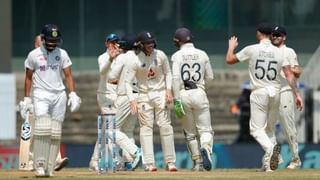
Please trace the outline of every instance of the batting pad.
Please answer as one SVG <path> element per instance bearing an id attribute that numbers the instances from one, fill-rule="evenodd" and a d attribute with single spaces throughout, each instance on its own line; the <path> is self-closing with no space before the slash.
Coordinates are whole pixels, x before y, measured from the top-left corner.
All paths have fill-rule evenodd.
<path id="1" fill-rule="evenodd" d="M 61 132 L 62 125 L 62 121 L 52 120 L 51 137 L 50 152 L 48 162 L 48 170 L 50 174 L 52 174 L 54 170 L 56 159 L 60 148 Z"/>
<path id="2" fill-rule="evenodd" d="M 50 136 L 46 135 L 44 136 L 34 135 L 34 166 L 37 170 L 40 167 L 44 168 L 46 171 L 48 168 L 48 161 L 50 148 L 50 144 L 51 140 L 50 141 Z"/>
<path id="3" fill-rule="evenodd" d="M 196 160 L 200 159 L 200 154 L 198 140 L 196 139 L 191 139 L 193 140 L 188 140 L 187 145 L 188 149 L 191 154 L 191 156 L 192 160 Z"/>
<path id="4" fill-rule="evenodd" d="M 36 119 L 35 118 L 34 138 L 34 160 L 35 168 L 43 167 L 46 171 L 48 167 L 48 161 L 50 148 L 51 138 L 50 140 L 51 130 L 51 119 L 47 116 L 43 116 Z"/>
<path id="5" fill-rule="evenodd" d="M 201 145 L 199 146 L 203 147 L 207 147 L 205 146 L 212 147 L 213 145 L 213 136 L 211 132 L 202 132 L 200 135 L 200 141 Z M 210 151 L 211 153 L 211 149 L 210 147 Z"/>

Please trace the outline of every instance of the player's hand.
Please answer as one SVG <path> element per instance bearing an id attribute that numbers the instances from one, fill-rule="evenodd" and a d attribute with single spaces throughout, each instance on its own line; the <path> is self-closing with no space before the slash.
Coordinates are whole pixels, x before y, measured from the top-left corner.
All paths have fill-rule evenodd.
<path id="1" fill-rule="evenodd" d="M 168 104 L 172 103 L 173 99 L 172 93 L 170 89 L 169 91 L 167 88 L 166 92 L 166 96 L 165 94 L 166 98 L 165 96 L 166 100 L 167 105 Z"/>
<path id="2" fill-rule="evenodd" d="M 301 111 L 303 109 L 304 105 L 303 100 L 300 94 L 301 93 L 297 93 L 296 98 L 296 106 L 299 111 Z"/>
<path id="3" fill-rule="evenodd" d="M 238 41 L 236 36 L 232 36 L 229 40 L 229 48 L 234 49 L 238 46 Z"/>
<path id="4" fill-rule="evenodd" d="M 117 46 L 116 45 L 114 46 L 113 47 L 108 49 L 109 56 L 109 60 L 112 62 L 114 58 L 115 58 L 121 53 L 121 49 Z"/>
<path id="5" fill-rule="evenodd" d="M 130 101 L 130 104 L 131 114 L 133 114 L 133 115 L 137 113 L 138 109 L 138 108 L 136 100 L 132 100 L 134 101 Z"/>
<path id="6" fill-rule="evenodd" d="M 19 105 L 21 117 L 24 119 L 26 119 L 27 114 L 28 110 L 29 112 L 33 112 L 33 106 L 31 97 L 24 97 L 24 100 L 22 101 L 20 101 Z"/>
<path id="7" fill-rule="evenodd" d="M 68 96 L 69 96 L 68 103 L 67 102 L 68 106 L 70 106 L 70 111 L 73 112 L 77 111 L 80 107 L 81 103 L 81 98 L 73 91 L 74 92 L 70 92 Z"/>

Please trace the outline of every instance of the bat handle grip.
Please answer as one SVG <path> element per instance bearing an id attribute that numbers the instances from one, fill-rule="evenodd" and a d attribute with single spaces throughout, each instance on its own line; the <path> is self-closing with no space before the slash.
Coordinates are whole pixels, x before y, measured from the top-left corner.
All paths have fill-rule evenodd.
<path id="1" fill-rule="evenodd" d="M 29 109 L 26 113 L 26 117 L 25 121 L 28 122 L 29 122 L 29 117 L 30 113 Z"/>

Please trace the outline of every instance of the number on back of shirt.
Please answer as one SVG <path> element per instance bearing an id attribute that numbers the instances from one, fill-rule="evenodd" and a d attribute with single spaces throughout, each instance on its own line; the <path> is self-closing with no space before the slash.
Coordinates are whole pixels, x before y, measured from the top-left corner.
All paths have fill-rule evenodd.
<path id="1" fill-rule="evenodd" d="M 192 81 L 196 82 L 200 80 L 202 76 L 201 75 L 201 65 L 198 63 L 189 64 L 187 63 L 183 63 L 181 67 L 181 77 L 183 81 Z"/>
<path id="2" fill-rule="evenodd" d="M 266 78 L 271 81 L 271 80 L 275 80 L 277 76 L 277 68 L 276 70 L 277 65 L 277 61 L 267 61 L 259 59 L 257 59 L 255 67 L 255 74 L 254 74 L 256 78 L 261 80 L 265 78 Z"/>

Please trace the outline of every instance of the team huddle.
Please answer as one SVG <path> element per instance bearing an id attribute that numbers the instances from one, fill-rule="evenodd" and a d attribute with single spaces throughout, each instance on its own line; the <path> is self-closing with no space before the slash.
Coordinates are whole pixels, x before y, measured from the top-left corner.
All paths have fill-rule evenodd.
<path id="1" fill-rule="evenodd" d="M 137 36 L 128 34 L 121 37 L 112 33 L 106 36 L 105 45 L 107 51 L 98 57 L 100 79 L 97 91 L 97 98 L 101 114 L 114 114 L 116 121 L 114 125 L 109 120 L 108 127 L 114 126 L 115 134 L 107 133 L 107 139 L 115 137 L 115 143 L 122 153 L 118 155 L 117 166 L 119 170 L 134 170 L 142 163 L 145 171 L 157 171 L 154 154 L 153 143 L 153 123 L 159 125 L 161 144 L 166 170 L 170 172 L 177 171 L 173 128 L 171 124 L 170 112 L 172 106 L 177 118 L 181 121 L 190 156 L 193 162 L 192 171 L 210 171 L 212 167 L 212 151 L 214 134 L 211 123 L 209 102 L 206 92 L 206 82 L 212 81 L 214 77 L 210 61 L 206 52 L 195 47 L 193 43 L 193 36 L 188 28 L 178 28 L 174 34 L 173 41 L 178 50 L 171 57 L 171 64 L 165 53 L 157 48 L 156 39 L 152 33 L 147 31 L 140 32 Z M 81 100 L 75 91 L 71 68 L 72 63 L 66 51 L 60 48 L 61 35 L 57 25 L 49 24 L 44 26 L 41 35 L 42 45 L 30 52 L 25 62 L 26 75 L 25 82 L 25 95 L 24 100 L 20 102 L 20 111 L 23 118 L 32 113 L 35 119 L 33 137 L 33 169 L 36 176 L 45 177 L 53 176 L 60 145 L 62 126 L 67 104 L 70 108 L 70 112 L 75 112 L 80 108 Z M 296 75 L 290 66 L 296 68 L 297 64 L 292 64 L 287 58 L 283 58 L 280 48 L 273 46 L 268 38 L 273 28 L 264 26 L 257 29 L 257 34 L 261 34 L 260 45 L 249 46 L 236 54 L 232 53 L 238 44 L 236 36 L 229 39 L 229 47 L 226 58 L 227 64 L 232 64 L 242 61 L 248 60 L 252 91 L 250 100 L 252 110 L 250 122 L 251 135 L 256 139 L 266 152 L 263 158 L 263 171 L 271 171 L 277 168 L 279 161 L 279 147 L 276 143 L 274 133 L 274 124 L 278 117 L 280 102 L 280 73 L 281 67 L 290 87 L 285 90 L 291 91 L 291 105 L 295 95 L 297 107 L 302 108 L 303 104 L 300 94 L 296 87 Z M 99 142 L 97 141 L 89 165 L 90 170 L 99 171 Z M 136 145 L 134 139 L 134 130 L 137 120 L 139 124 L 141 148 Z M 297 151 L 292 161 L 297 167 L 301 165 Z M 68 104 L 62 73 L 64 76 L 69 93 Z M 292 143 L 296 143 L 296 139 L 292 138 Z"/>

